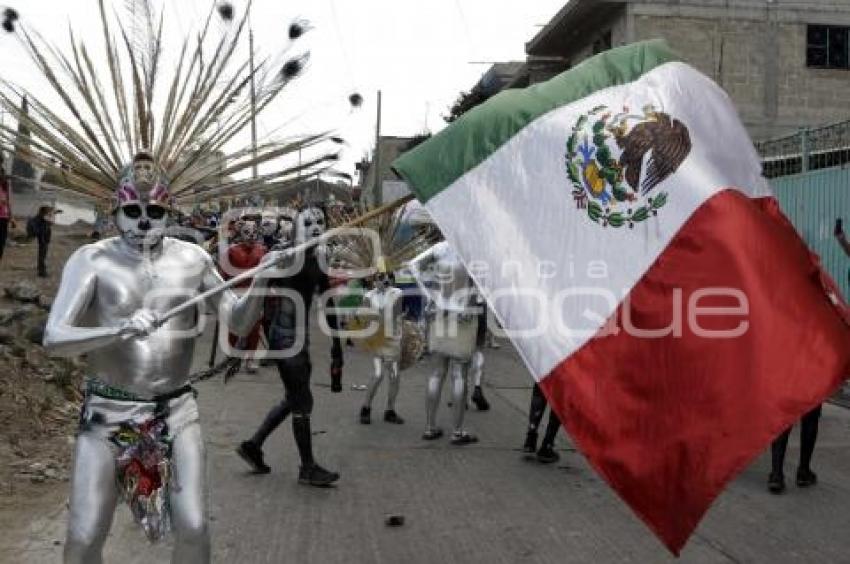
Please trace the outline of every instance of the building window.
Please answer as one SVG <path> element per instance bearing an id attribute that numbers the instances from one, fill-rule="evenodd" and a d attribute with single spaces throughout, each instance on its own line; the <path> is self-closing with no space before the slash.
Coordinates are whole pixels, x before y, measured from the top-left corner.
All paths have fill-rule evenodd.
<path id="1" fill-rule="evenodd" d="M 840 26 L 809 25 L 807 32 L 807 66 L 815 68 L 850 69 L 850 27 Z"/>

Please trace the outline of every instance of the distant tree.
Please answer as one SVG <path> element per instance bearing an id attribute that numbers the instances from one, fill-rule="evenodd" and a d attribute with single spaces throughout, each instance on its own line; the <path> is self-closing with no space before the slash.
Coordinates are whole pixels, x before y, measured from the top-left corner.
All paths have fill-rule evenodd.
<path id="1" fill-rule="evenodd" d="M 465 113 L 486 101 L 490 96 L 486 95 L 476 88 L 469 92 L 461 92 L 456 100 L 449 109 L 449 114 L 442 117 L 448 123 L 452 123 Z"/>

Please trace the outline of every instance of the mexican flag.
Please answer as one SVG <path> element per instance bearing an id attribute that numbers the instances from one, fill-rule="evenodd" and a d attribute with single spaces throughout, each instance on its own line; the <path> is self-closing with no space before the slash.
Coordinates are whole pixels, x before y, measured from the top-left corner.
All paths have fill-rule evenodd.
<path id="1" fill-rule="evenodd" d="M 727 95 L 707 77 L 678 60 L 663 42 L 653 41 L 607 51 L 540 85 L 500 93 L 394 163 L 466 264 L 530 370 L 587 460 L 676 555 L 724 486 L 783 431 L 835 390 L 850 370 L 850 335 L 846 306 L 832 282 L 780 211 L 763 176 L 758 156 Z"/>

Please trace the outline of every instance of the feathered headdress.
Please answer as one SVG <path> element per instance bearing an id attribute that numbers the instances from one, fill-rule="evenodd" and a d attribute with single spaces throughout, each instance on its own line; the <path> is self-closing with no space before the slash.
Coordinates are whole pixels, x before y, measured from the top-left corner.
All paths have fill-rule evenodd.
<path id="1" fill-rule="evenodd" d="M 321 170 L 338 157 L 330 154 L 253 178 L 222 183 L 221 179 L 325 141 L 326 135 L 321 133 L 283 141 L 267 141 L 253 147 L 227 151 L 226 147 L 252 120 L 251 81 L 255 83 L 255 106 L 257 114 L 267 107 L 303 69 L 308 55 L 293 57 L 274 69 L 270 60 L 259 61 L 253 71 L 248 60 L 237 60 L 237 47 L 245 37 L 250 3 L 239 21 L 235 21 L 232 5 L 224 3 L 212 8 L 196 38 L 183 40 L 173 75 L 168 77 L 162 100 L 158 96 L 162 52 L 162 13 L 156 18 L 151 0 L 126 0 L 132 14 L 129 28 L 119 22 L 111 25 L 103 0 L 97 0 L 102 28 L 106 65 L 102 76 L 93 59 L 91 50 L 70 31 L 69 46 L 63 53 L 17 19 L 4 28 L 17 34 L 36 68 L 65 105 L 62 112 L 55 111 L 37 95 L 0 79 L 0 105 L 31 132 L 30 145 L 20 151 L 21 158 L 61 179 L 66 189 L 100 200 L 114 200 L 122 180 L 122 171 L 139 154 L 148 154 L 167 183 L 168 194 L 176 204 L 188 204 L 218 197 L 279 190 L 295 181 L 296 175 Z M 0 125 L 0 142 L 15 143 L 17 131 Z M 216 11 L 223 21 L 224 32 L 217 39 L 212 32 Z M 24 114 L 18 106 L 18 100 L 26 94 L 30 111 Z M 299 29 L 309 29 L 305 22 L 298 22 Z"/>
<path id="2" fill-rule="evenodd" d="M 380 272 L 391 273 L 401 268 L 404 264 L 440 240 L 440 232 L 431 224 L 415 224 L 409 221 L 409 214 L 403 206 L 393 212 L 380 215 L 362 226 L 361 231 L 331 239 L 332 257 L 336 268 L 343 270 L 361 270 L 375 268 Z M 332 218 L 333 223 L 344 223 L 350 217 Z M 375 238 L 363 230 L 372 230 L 378 235 L 377 244 Z"/>

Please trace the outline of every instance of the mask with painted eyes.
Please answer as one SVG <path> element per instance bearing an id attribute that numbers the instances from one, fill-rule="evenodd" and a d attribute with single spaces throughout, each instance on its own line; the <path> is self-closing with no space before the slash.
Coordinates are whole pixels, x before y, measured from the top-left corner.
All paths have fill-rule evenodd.
<path id="1" fill-rule="evenodd" d="M 326 230 L 326 221 L 324 212 L 319 207 L 308 207 L 299 212 L 295 219 L 295 243 L 300 244 L 321 236 Z"/>
<path id="2" fill-rule="evenodd" d="M 171 208 L 171 198 L 168 188 L 168 183 L 161 170 L 157 170 L 152 156 L 144 151 L 134 157 L 133 162 L 122 170 L 114 201 L 115 224 L 123 239 L 133 247 L 142 248 L 153 248 L 161 242 L 168 219 L 168 213 Z"/>
<path id="3" fill-rule="evenodd" d="M 156 247 L 162 240 L 167 223 L 167 208 L 157 203 L 134 202 L 121 206 L 116 210 L 115 221 L 116 226 L 122 237 L 131 246 L 139 249 Z"/>

